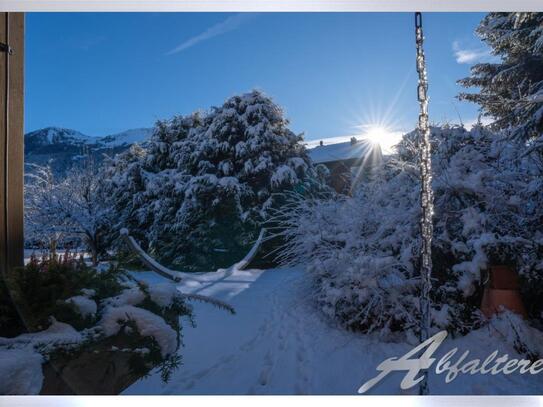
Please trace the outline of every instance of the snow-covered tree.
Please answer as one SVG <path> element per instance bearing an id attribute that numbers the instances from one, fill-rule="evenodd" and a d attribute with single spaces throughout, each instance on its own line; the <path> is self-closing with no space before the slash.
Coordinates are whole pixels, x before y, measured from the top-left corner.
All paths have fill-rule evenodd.
<path id="1" fill-rule="evenodd" d="M 191 270 L 208 270 L 228 265 L 241 257 L 258 234 L 260 228 L 274 202 L 274 193 L 295 189 L 309 189 L 320 182 L 301 142 L 303 137 L 292 132 L 281 108 L 258 90 L 229 98 L 223 105 L 209 110 L 158 122 L 151 140 L 145 148 L 136 147 L 112 160 L 103 177 L 105 181 L 104 189 L 110 197 L 116 223 L 111 232 L 112 237 L 124 226 L 155 256 L 165 263 Z"/>
<path id="2" fill-rule="evenodd" d="M 458 81 L 462 86 L 479 88 L 476 93 L 461 93 L 460 98 L 477 103 L 481 106 L 483 113 L 495 119 L 494 127 L 500 129 L 511 128 L 513 136 L 529 142 L 531 148 L 543 149 L 543 13 L 489 13 L 481 22 L 476 31 L 480 37 L 491 49 L 492 53 L 500 58 L 500 62 L 490 63 L 478 63 L 471 68 L 471 76 Z"/>
<path id="3" fill-rule="evenodd" d="M 27 181 L 25 185 L 25 229 L 27 241 L 46 243 L 54 255 L 58 242 L 81 241 L 91 254 L 93 263 L 97 263 L 98 257 L 104 250 L 102 231 L 108 209 L 104 204 L 104 199 L 99 196 L 99 179 L 94 165 L 90 162 L 80 168 L 74 168 L 64 179 L 56 180 L 50 168 L 46 167 L 34 166 L 27 176 Z"/>
<path id="4" fill-rule="evenodd" d="M 349 328 L 364 331 L 378 330 L 384 337 L 390 337 L 394 331 L 416 334 L 419 312 L 418 290 L 419 284 L 420 207 L 417 138 L 415 132 L 405 135 L 398 147 L 398 155 L 387 162 L 369 182 L 361 183 L 353 197 L 317 196 L 312 199 L 290 199 L 288 205 L 278 210 L 274 219 L 284 230 L 286 245 L 279 256 L 285 263 L 304 263 L 314 277 L 315 295 L 323 311 Z M 543 305 L 541 300 L 542 264 L 543 237 L 540 230 L 542 198 L 540 193 L 531 189 L 539 184 L 539 170 L 532 160 L 523 155 L 522 144 L 478 126 L 468 131 L 460 127 L 433 128 L 432 133 L 433 157 L 433 186 L 435 194 L 434 240 L 433 327 L 464 333 L 478 323 L 481 285 L 489 264 L 512 263 L 520 273 L 523 295 L 531 317 L 540 318 Z"/>
<path id="5" fill-rule="evenodd" d="M 59 240 L 62 239 L 65 228 L 64 219 L 59 216 L 58 210 L 56 210 L 57 192 L 57 185 L 53 174 L 51 168 L 47 166 L 42 166 L 32 165 L 31 170 L 25 174 L 24 197 L 25 209 L 24 213 L 25 227 L 25 239 L 29 245 L 45 245 L 50 251 L 53 257 L 56 256 L 56 251 Z"/>

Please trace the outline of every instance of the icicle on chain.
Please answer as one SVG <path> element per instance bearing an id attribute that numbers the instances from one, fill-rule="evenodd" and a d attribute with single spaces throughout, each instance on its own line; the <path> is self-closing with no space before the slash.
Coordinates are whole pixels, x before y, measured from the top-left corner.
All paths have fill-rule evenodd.
<path id="1" fill-rule="evenodd" d="M 421 312 L 420 331 L 420 338 L 422 343 L 429 338 L 430 320 L 430 302 L 432 259 L 431 247 L 433 232 L 433 197 L 432 188 L 430 130 L 428 116 L 428 85 L 423 44 L 424 38 L 422 28 L 422 18 L 421 13 L 415 13 L 416 37 L 416 65 L 418 76 L 418 86 L 417 91 L 420 110 L 418 125 L 420 156 L 421 194 L 421 217 L 420 221 L 422 242 L 421 247 L 421 277 L 422 281 L 420 303 Z M 427 375 L 425 371 L 424 379 L 421 383 L 420 394 L 428 394 Z"/>

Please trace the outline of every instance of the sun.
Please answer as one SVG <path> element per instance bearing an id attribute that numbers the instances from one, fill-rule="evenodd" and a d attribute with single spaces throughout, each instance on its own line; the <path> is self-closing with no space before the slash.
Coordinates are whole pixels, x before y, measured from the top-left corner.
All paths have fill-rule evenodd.
<path id="1" fill-rule="evenodd" d="M 401 132 L 394 131 L 384 126 L 378 125 L 368 125 L 366 126 L 362 126 L 363 128 L 362 138 L 369 141 L 373 144 L 380 146 L 383 153 L 386 154 L 390 154 L 394 152 L 394 147 L 401 139 Z"/>
<path id="2" fill-rule="evenodd" d="M 390 133 L 389 130 L 384 127 L 380 126 L 372 126 L 367 128 L 366 132 L 364 134 L 364 138 L 375 144 L 379 144 L 380 146 L 383 141 L 388 135 Z"/>

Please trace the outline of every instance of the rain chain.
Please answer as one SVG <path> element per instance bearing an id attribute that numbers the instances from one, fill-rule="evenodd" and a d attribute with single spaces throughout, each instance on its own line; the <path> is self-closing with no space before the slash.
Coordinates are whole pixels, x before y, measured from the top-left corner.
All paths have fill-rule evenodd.
<path id="1" fill-rule="evenodd" d="M 416 41 L 416 67 L 418 75 L 418 86 L 417 90 L 420 109 L 418 123 L 419 147 L 420 151 L 421 205 L 421 217 L 420 221 L 421 233 L 421 285 L 420 308 L 421 313 L 420 324 L 420 337 L 421 343 L 429 339 L 430 323 L 430 295 L 431 287 L 432 255 L 431 248 L 433 232 L 433 202 L 431 160 L 430 129 L 428 115 L 428 84 L 423 45 L 424 38 L 422 28 L 422 15 L 418 11 L 415 15 Z M 427 371 L 425 371 L 423 379 L 420 384 L 419 393 L 424 396 L 429 393 L 427 378 Z"/>

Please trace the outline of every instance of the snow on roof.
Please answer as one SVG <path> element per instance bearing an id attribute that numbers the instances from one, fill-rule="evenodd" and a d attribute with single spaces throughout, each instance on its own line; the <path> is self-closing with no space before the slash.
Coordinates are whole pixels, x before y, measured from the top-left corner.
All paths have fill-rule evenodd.
<path id="1" fill-rule="evenodd" d="M 308 150 L 309 155 L 313 162 L 318 164 L 351 159 L 358 159 L 366 156 L 375 150 L 376 146 L 366 140 L 357 140 L 354 142 L 351 141 L 326 145 L 318 145 L 318 146 Z"/>

